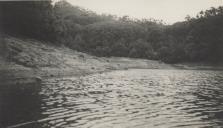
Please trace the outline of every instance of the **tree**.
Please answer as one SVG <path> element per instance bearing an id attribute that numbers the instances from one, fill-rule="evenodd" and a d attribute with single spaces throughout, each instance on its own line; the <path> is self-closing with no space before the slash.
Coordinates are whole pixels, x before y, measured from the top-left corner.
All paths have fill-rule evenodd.
<path id="1" fill-rule="evenodd" d="M 40 39 L 49 40 L 51 31 L 52 17 L 51 19 L 52 9 L 51 0 L 46 0 L 44 1 L 12 1 L 2 2 L 1 1 L 0 6 L 2 13 L 2 19 L 1 21 L 4 28 L 4 32 L 18 35 L 27 36 Z"/>

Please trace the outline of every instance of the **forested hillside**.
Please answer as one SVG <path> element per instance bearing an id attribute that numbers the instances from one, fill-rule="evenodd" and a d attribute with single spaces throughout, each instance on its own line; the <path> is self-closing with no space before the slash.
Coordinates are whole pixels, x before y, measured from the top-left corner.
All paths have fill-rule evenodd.
<path id="1" fill-rule="evenodd" d="M 65 1 L 60 1 L 54 4 L 49 0 L 47 1 L 0 2 L 1 16 L 0 22 L 3 27 L 3 32 L 7 34 L 26 37 L 33 38 L 57 45 L 63 45 L 76 50 L 99 56 L 104 56 L 108 57 L 113 56 L 153 59 L 161 60 L 168 63 L 185 62 L 208 62 L 219 63 L 223 61 L 223 7 L 213 8 L 199 12 L 197 16 L 195 17 L 186 16 L 185 21 L 176 23 L 172 25 L 166 25 L 160 21 L 152 19 L 142 19 L 144 20 L 133 19 L 127 16 L 119 17 L 112 15 L 100 15 L 88 10 L 72 5 Z"/>

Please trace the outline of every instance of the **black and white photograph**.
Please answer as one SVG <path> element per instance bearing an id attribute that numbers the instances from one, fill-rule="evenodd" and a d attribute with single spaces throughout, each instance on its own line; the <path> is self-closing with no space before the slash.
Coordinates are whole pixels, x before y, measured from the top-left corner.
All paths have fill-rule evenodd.
<path id="1" fill-rule="evenodd" d="M 0 128 L 223 128 L 223 0 L 0 0 Z"/>

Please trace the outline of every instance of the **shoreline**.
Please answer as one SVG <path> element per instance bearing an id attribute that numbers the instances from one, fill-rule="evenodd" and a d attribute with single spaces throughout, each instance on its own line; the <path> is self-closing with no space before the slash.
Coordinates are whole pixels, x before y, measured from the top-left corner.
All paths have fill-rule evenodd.
<path id="1" fill-rule="evenodd" d="M 38 69 L 28 68 L 28 70 L 24 69 L 20 69 L 20 67 L 13 66 L 8 69 L 3 69 L 10 74 L 12 73 L 16 73 L 15 74 L 14 76 L 4 76 L 4 81 L 2 81 L 0 85 L 3 84 L 26 84 L 39 83 L 37 82 L 41 80 L 39 79 L 59 78 L 66 77 L 80 77 L 95 74 L 99 73 L 100 74 L 102 73 L 115 71 L 120 70 L 139 69 L 173 69 L 175 68 L 170 65 L 162 63 L 161 65 L 157 64 L 152 64 L 152 66 L 149 62 L 147 65 L 135 65 L 134 63 L 134 59 L 128 58 L 121 58 L 124 59 L 131 59 L 131 63 L 133 64 L 127 64 L 126 66 L 126 62 L 121 63 L 120 60 L 118 64 L 114 63 L 110 64 L 106 66 L 101 67 L 97 67 L 89 70 L 87 69 L 76 69 L 79 67 L 77 67 L 73 69 L 66 70 L 60 69 L 52 69 L 49 67 L 47 67 L 47 70 L 42 69 Z M 138 62 L 143 60 L 137 59 L 137 63 Z M 0 72 L 3 72 L 3 70 L 0 70 Z M 145 60 L 147 61 L 151 61 L 151 60 Z M 157 61 L 153 61 L 152 60 L 153 63 Z"/>
<path id="2" fill-rule="evenodd" d="M 8 46 L 5 49 L 6 55 L 9 57 L 0 56 L 0 85 L 5 84 L 18 84 L 35 83 L 41 80 L 41 79 L 71 76 L 76 77 L 89 75 L 90 74 L 108 72 L 117 70 L 136 69 L 176 69 L 197 70 L 201 69 L 206 70 L 223 70 L 223 65 L 218 67 L 208 64 L 189 63 L 169 64 L 164 63 L 160 61 L 134 58 L 118 57 L 98 57 L 76 51 L 62 46 L 63 47 L 56 46 L 31 39 L 22 39 L 8 36 L 4 40 Z"/>
<path id="3" fill-rule="evenodd" d="M 72 77 L 81 77 L 90 75 L 94 74 L 98 74 L 115 71 L 120 70 L 142 69 L 150 69 L 177 70 L 223 70 L 223 66 L 214 67 L 213 65 L 200 65 L 195 63 L 187 64 L 166 64 L 162 63 L 162 65 L 150 65 L 144 66 L 140 65 L 132 67 L 130 66 L 122 66 L 126 64 L 125 63 L 121 64 L 122 63 L 119 63 L 120 67 L 116 66 L 113 63 L 113 66 L 111 66 L 112 64 L 107 67 L 102 69 L 84 70 L 75 70 L 75 69 L 67 71 L 65 70 L 55 69 L 52 71 L 41 70 L 36 69 L 32 69 L 28 71 L 26 70 L 21 71 L 22 70 L 17 71 L 18 75 L 20 71 L 20 74 L 19 76 L 18 76 L 6 78 L 6 76 L 3 81 L 2 79 L 0 85 L 4 84 L 6 85 L 10 84 L 14 85 L 19 84 L 17 85 L 26 84 L 39 84 L 42 80 L 47 79 L 61 78 Z M 8 70 L 8 72 L 12 72 L 16 73 L 17 72 Z M 129 58 L 124 58 L 127 59 L 131 59 Z M 139 58 L 138 61 L 141 61 Z M 1 73 L 3 71 L 1 70 L 0 70 Z M 26 73 L 21 73 L 21 72 L 25 72 Z M 149 60 L 147 61 L 152 61 L 150 60 Z M 152 62 L 157 62 L 155 61 L 154 61 Z"/>

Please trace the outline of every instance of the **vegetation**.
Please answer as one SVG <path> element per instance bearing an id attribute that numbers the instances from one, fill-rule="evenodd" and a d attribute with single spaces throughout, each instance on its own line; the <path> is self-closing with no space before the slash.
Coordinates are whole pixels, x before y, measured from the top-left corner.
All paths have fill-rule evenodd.
<path id="1" fill-rule="evenodd" d="M 50 0 L 46 1 L 34 1 L 12 2 L 0 2 L 1 16 L 1 22 L 0 26 L 3 26 L 3 30 L 5 33 L 19 35 L 38 39 L 53 43 L 56 45 L 64 45 L 76 50 L 93 54 L 99 56 L 116 56 L 140 58 L 153 59 L 161 60 L 165 62 L 172 63 L 187 61 L 212 62 L 216 63 L 223 61 L 223 7 L 213 8 L 205 11 L 201 11 L 196 17 L 187 16 L 185 21 L 176 23 L 172 25 L 166 25 L 160 21 L 152 19 L 146 19 L 140 20 L 136 19 L 132 19 L 127 16 L 119 17 L 111 15 L 99 15 L 91 11 L 78 7 L 72 5 L 65 1 L 59 1 L 53 5 Z"/>

